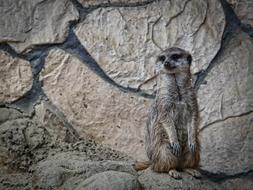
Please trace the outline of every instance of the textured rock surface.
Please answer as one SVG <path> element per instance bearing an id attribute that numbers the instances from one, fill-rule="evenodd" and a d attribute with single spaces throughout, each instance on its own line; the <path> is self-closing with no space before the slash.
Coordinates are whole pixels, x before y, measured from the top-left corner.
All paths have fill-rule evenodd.
<path id="1" fill-rule="evenodd" d="M 198 92 L 200 112 L 202 121 L 201 126 L 202 127 L 216 121 L 223 120 L 229 117 L 238 115 L 252 111 L 253 99 L 253 91 L 248 89 L 252 89 L 253 75 L 253 68 L 252 61 L 253 57 L 252 53 L 253 49 L 253 40 L 247 34 L 240 32 L 236 33 L 238 34 L 234 34 L 219 60 L 217 60 L 217 64 L 211 71 L 208 75 L 206 79 L 207 84 L 201 85 Z"/>
<path id="2" fill-rule="evenodd" d="M 223 189 L 226 190 L 251 190 L 253 186 L 253 176 L 251 175 L 252 176 L 238 178 L 230 179 L 225 181 L 221 183 Z"/>
<path id="3" fill-rule="evenodd" d="M 86 184 L 85 180 L 90 177 L 98 173 L 106 171 L 113 171 L 124 172 L 131 174 L 135 175 L 136 173 L 132 167 L 131 164 L 127 164 L 127 162 L 106 161 L 100 162 L 88 161 L 84 162 L 83 158 L 81 156 L 77 157 L 74 157 L 66 159 L 66 158 L 61 159 L 60 160 L 58 156 L 55 160 L 47 160 L 40 163 L 35 167 L 35 171 L 34 175 L 33 180 L 36 181 L 35 187 L 45 189 L 56 188 L 62 186 L 66 189 L 79 189 Z"/>
<path id="4" fill-rule="evenodd" d="M 253 79 L 253 68 L 252 61 L 253 41 L 250 37 L 243 33 L 239 32 L 233 36 L 228 45 L 224 50 L 222 57 L 217 61 L 217 65 L 213 68 L 206 79 L 207 83 L 206 85 L 202 85 L 199 91 L 199 105 L 200 105 L 202 120 L 202 129 L 201 133 L 202 139 L 202 164 L 204 169 L 216 173 L 222 172 L 228 174 L 232 174 L 244 172 L 253 169 L 253 153 L 252 144 L 253 136 L 252 125 L 253 115 L 251 115 L 253 102 L 253 91 L 251 91 Z"/>
<path id="5" fill-rule="evenodd" d="M 228 1 L 231 5 L 238 17 L 243 23 L 250 24 L 252 27 L 253 25 L 253 1 L 251 0 L 228 0 Z"/>
<path id="6" fill-rule="evenodd" d="M 153 172 L 149 169 L 141 173 L 138 179 L 144 188 L 146 190 L 159 190 L 170 189 L 191 190 L 204 190 L 202 189 L 209 190 L 221 190 L 221 187 L 217 184 L 207 179 L 196 179 L 189 175 L 184 173 L 180 173 L 182 174 L 182 178 L 181 180 L 177 180 L 165 173 L 161 174 Z"/>
<path id="7" fill-rule="evenodd" d="M 31 175 L 29 174 L 24 173 L 14 174 L 7 174 L 1 175 L 1 172 L 0 175 L 0 189 L 3 190 L 31 190 L 32 188 L 31 179 Z"/>
<path id="8" fill-rule="evenodd" d="M 37 0 L 16 0 L 10 1 L 0 0 L 0 24 L 1 28 L 0 35 L 0 42 L 7 41 L 16 50 L 20 52 L 26 49 L 38 44 L 55 43 L 59 43 L 63 42 L 67 35 L 68 31 L 69 22 L 78 19 L 78 13 L 77 11 L 69 0 L 53 0 L 49 1 Z"/>
<path id="9" fill-rule="evenodd" d="M 35 110 L 36 114 L 35 117 L 42 125 L 46 127 L 46 128 L 52 136 L 52 140 L 56 142 L 59 141 L 72 141 L 74 140 L 72 136 L 68 132 L 69 130 L 65 125 L 64 121 L 59 117 L 57 117 L 57 114 L 52 110 L 51 110 L 46 101 L 42 101 L 41 103 L 35 106 Z"/>
<path id="10" fill-rule="evenodd" d="M 47 148 L 44 146 L 49 143 L 50 137 L 46 132 L 44 128 L 37 126 L 32 120 L 25 118 L 20 119 L 16 119 L 9 121 L 7 121 L 0 125 L 0 165 L 7 166 L 11 169 L 20 170 L 26 171 L 28 167 L 34 163 L 38 162 L 39 160 L 44 159 L 47 155 Z"/>
<path id="11" fill-rule="evenodd" d="M 20 98 L 27 92 L 31 89 L 33 81 L 32 78 L 32 73 L 31 68 L 28 62 L 24 60 L 17 58 L 12 57 L 12 56 L 5 52 L 0 50 L 0 103 L 7 102 L 11 102 Z"/>
<path id="12" fill-rule="evenodd" d="M 120 172 L 110 171 L 105 172 L 99 173 L 87 179 L 78 185 L 75 189 L 76 190 L 80 190 L 84 189 L 91 190 L 97 189 L 106 190 L 140 190 L 142 189 L 137 179 L 138 178 L 134 176 L 126 173 Z"/>
<path id="13" fill-rule="evenodd" d="M 45 63 L 45 68 L 42 72 L 41 79 L 44 85 L 43 88 L 45 92 L 51 100 L 66 116 L 68 120 L 78 131 L 83 136 L 88 135 L 105 144 L 109 144 L 114 148 L 122 151 L 136 158 L 144 158 L 144 153 L 143 141 L 144 137 L 144 128 L 146 120 L 148 104 L 149 104 L 148 100 L 131 94 L 124 93 L 104 81 L 95 74 L 84 64 L 74 57 L 58 49 L 50 51 Z"/>
<path id="14" fill-rule="evenodd" d="M 109 8 L 100 8 L 88 14 L 86 19 L 76 27 L 75 32 L 81 42 L 102 68 L 106 71 L 109 76 L 122 85 L 135 87 L 146 79 L 154 74 L 156 55 L 160 52 L 160 48 L 164 49 L 173 46 L 179 46 L 191 52 L 194 58 L 193 69 L 195 71 L 205 68 L 215 55 L 220 47 L 220 41 L 225 24 L 223 12 L 219 1 L 202 1 L 197 0 L 191 1 L 184 0 L 176 1 L 166 1 L 160 0 L 145 6 L 135 7 Z"/>
<path id="15" fill-rule="evenodd" d="M 244 116 L 232 118 L 226 120 L 215 124 L 210 126 L 203 131 L 201 135 L 203 140 L 202 147 L 201 161 L 202 169 L 207 170 L 213 173 L 225 173 L 231 175 L 238 173 L 246 172 L 253 169 L 253 146 L 252 148 L 253 133 L 252 128 L 253 114 Z"/>
<path id="16" fill-rule="evenodd" d="M 73 157 L 80 157 L 84 160 L 103 160 L 107 159 L 114 160 L 128 160 L 127 156 L 108 147 L 105 147 L 89 139 L 81 140 L 75 143 L 69 144 L 65 142 L 61 137 L 63 133 L 55 134 L 55 131 L 49 130 L 51 126 L 47 126 L 48 123 L 43 124 L 36 120 L 36 117 L 32 120 L 27 116 L 14 109 L 8 108 L 0 108 L 0 167 L 9 166 L 6 168 L 26 171 L 31 165 L 39 161 L 48 157 L 52 159 L 56 156 L 59 158 L 71 158 L 70 155 Z"/>
<path id="17" fill-rule="evenodd" d="M 252 37 L 252 0 L 229 0 L 241 23 L 237 19 L 224 0 L 180 0 L 176 1 L 162 0 L 18 0 L 7 1 L 0 0 L 0 189 L 10 190 L 47 189 L 115 189 L 202 189 L 247 190 L 252 189 L 253 173 L 253 133 L 252 129 L 253 117 L 253 93 L 252 89 L 253 79 L 253 68 L 252 64 L 253 40 L 246 33 Z M 153 93 L 155 89 L 155 82 L 143 86 L 144 91 L 137 92 L 129 87 L 135 87 L 154 74 L 156 56 L 161 50 L 171 46 L 178 46 L 193 53 L 193 72 L 207 69 L 198 75 L 198 84 L 201 84 L 198 93 L 201 119 L 201 136 L 202 148 L 201 163 L 203 178 L 197 180 L 182 172 L 183 180 L 175 180 L 168 175 L 151 172 L 150 169 L 136 173 L 132 167 L 133 160 L 129 155 L 139 160 L 146 159 L 143 142 L 147 113 L 151 100 L 144 98 L 143 92 Z M 212 182 L 203 175 L 208 174 L 210 178 L 218 183 Z M 106 77 L 110 76 L 121 87 Z M 128 155 L 115 150 L 110 147 L 123 151 Z M 45 45 L 33 48 L 41 43 Z M 69 28 L 71 22 L 74 27 Z M 227 28 L 223 34 L 225 24 Z M 92 55 L 87 55 L 86 50 Z M 224 17 L 226 13 L 226 24 Z M 245 33 L 241 32 L 240 27 Z"/>

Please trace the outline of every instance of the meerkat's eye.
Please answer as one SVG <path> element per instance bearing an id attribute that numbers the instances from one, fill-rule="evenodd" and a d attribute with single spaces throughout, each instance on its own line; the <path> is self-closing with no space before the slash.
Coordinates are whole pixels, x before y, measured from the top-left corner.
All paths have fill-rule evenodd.
<path id="1" fill-rule="evenodd" d="M 172 56 L 171 54 L 171 59 L 175 61 L 176 61 L 182 57 L 182 55 L 180 54 L 173 54 Z"/>
<path id="2" fill-rule="evenodd" d="M 188 64 L 190 65 L 192 61 L 192 57 L 193 56 L 189 55 L 187 57 Z"/>
<path id="3" fill-rule="evenodd" d="M 166 58 L 164 55 L 162 55 L 158 57 L 158 61 L 164 62 Z"/>

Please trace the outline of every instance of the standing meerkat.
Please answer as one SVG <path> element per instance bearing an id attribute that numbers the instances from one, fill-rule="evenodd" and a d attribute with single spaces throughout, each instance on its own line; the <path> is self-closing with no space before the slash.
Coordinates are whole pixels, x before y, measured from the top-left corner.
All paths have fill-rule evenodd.
<path id="1" fill-rule="evenodd" d="M 137 170 L 141 170 L 151 166 L 151 169 L 157 172 L 167 172 L 171 176 L 178 179 L 181 178 L 179 171 L 184 171 L 197 178 L 201 176 L 197 170 L 199 165 L 200 157 L 200 146 L 197 132 L 199 119 L 197 101 L 195 92 L 192 86 L 190 67 L 192 60 L 191 54 L 182 49 L 174 47 L 164 50 L 158 57 L 158 61 L 160 68 L 157 74 L 150 79 L 157 78 L 157 88 L 158 86 L 156 97 L 150 111 L 146 128 L 145 145 L 148 158 L 149 158 L 149 162 L 138 162 L 133 166 Z"/>

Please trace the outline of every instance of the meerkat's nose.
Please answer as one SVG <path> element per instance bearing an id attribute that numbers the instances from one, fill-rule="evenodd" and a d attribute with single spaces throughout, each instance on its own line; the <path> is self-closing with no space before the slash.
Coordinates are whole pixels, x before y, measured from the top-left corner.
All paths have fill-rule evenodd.
<path id="1" fill-rule="evenodd" d="M 164 66 L 168 67 L 169 65 L 170 67 L 170 62 L 168 61 L 167 60 L 164 64 Z"/>
<path id="2" fill-rule="evenodd" d="M 164 64 L 164 67 L 167 69 L 173 69 L 177 67 L 173 64 L 172 64 L 168 61 L 167 60 Z"/>

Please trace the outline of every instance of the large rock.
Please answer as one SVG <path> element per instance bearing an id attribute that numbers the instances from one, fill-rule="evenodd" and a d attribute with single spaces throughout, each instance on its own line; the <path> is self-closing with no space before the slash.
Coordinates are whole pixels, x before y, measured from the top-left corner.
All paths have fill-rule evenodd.
<path id="1" fill-rule="evenodd" d="M 126 175 L 135 175 L 135 171 L 132 167 L 130 163 L 125 162 L 109 161 L 100 161 L 102 162 L 88 161 L 84 162 L 81 157 L 72 157 L 72 159 L 66 158 L 60 159 L 58 156 L 54 161 L 49 159 L 41 162 L 35 167 L 35 171 L 33 179 L 36 183 L 34 184 L 36 188 L 48 189 L 52 188 L 56 188 L 62 186 L 66 189 L 70 189 L 81 188 L 79 184 L 82 186 L 88 183 L 83 182 L 88 178 L 98 173 L 108 171 L 113 171 L 130 173 Z"/>
<path id="2" fill-rule="evenodd" d="M 253 178 L 252 173 L 251 175 L 244 177 L 242 174 L 241 177 L 228 179 L 222 182 L 221 183 L 222 188 L 225 190 L 252 190 L 253 184 Z"/>
<path id="3" fill-rule="evenodd" d="M 158 173 L 154 172 L 149 169 L 148 169 L 143 172 L 142 172 L 138 178 L 139 181 L 145 190 L 161 190 L 170 189 L 191 190 L 204 190 L 202 189 L 209 190 L 221 190 L 221 187 L 217 184 L 209 180 L 204 178 L 202 179 L 196 179 L 191 176 L 187 174 L 182 172 L 181 175 L 182 175 L 182 179 L 178 180 L 175 179 L 166 173 Z"/>
<path id="4" fill-rule="evenodd" d="M 243 23 L 250 24 L 252 27 L 253 25 L 253 1 L 251 0 L 228 0 L 228 1 L 231 5 L 238 17 Z"/>
<path id="5" fill-rule="evenodd" d="M 228 175 L 233 175 L 239 173 L 247 172 L 253 169 L 253 148 L 252 144 L 253 138 L 253 132 L 252 128 L 253 114 L 245 116 L 230 118 L 222 122 L 219 122 L 215 124 L 210 126 L 201 132 L 202 143 L 201 162 L 202 169 L 206 170 L 213 173 L 224 173 Z"/>
<path id="6" fill-rule="evenodd" d="M 144 139 L 144 127 L 146 122 L 147 110 L 149 106 L 149 102 L 145 99 L 129 93 L 124 93 L 104 81 L 94 73 L 83 63 L 76 58 L 59 49 L 55 49 L 50 51 L 45 63 L 45 67 L 41 74 L 41 79 L 43 82 L 43 87 L 44 91 L 51 100 L 66 116 L 68 121 L 74 126 L 81 136 L 92 136 L 99 142 L 105 144 L 109 144 L 116 149 L 124 152 L 136 158 L 145 158 L 143 141 Z"/>
<path id="7" fill-rule="evenodd" d="M 205 85 L 201 85 L 198 94 L 199 99 L 198 100 L 201 112 L 200 112 L 202 121 L 201 123 L 201 127 L 205 127 L 205 126 L 215 122 L 220 121 L 233 116 L 237 116 L 247 112 L 252 111 L 253 99 L 253 91 L 248 89 L 252 89 L 253 75 L 253 67 L 252 63 L 253 55 L 253 40 L 246 34 L 241 32 L 237 32 L 232 38 L 229 43 L 224 50 L 224 52 L 216 62 L 214 67 L 207 76 Z"/>
<path id="8" fill-rule="evenodd" d="M 137 179 L 137 177 L 127 173 L 112 171 L 106 171 L 108 172 L 104 172 L 96 174 L 82 182 L 74 189 L 77 190 L 84 190 L 82 189 L 89 190 L 95 190 L 93 189 L 102 190 L 140 190 L 142 189 L 140 184 Z"/>
<path id="9" fill-rule="evenodd" d="M 0 0 L 0 24 L 1 28 L 0 35 L 0 42 L 7 41 L 16 51 L 21 52 L 34 45 L 50 43 L 60 43 L 64 41 L 68 33 L 69 22 L 73 21 L 78 19 L 78 13 L 77 11 L 69 0 L 52 0 L 48 1 L 38 0 L 16 0 L 10 1 Z"/>
<path id="10" fill-rule="evenodd" d="M 214 68 L 211 70 L 206 79 L 207 84 L 201 86 L 198 93 L 200 109 L 201 110 L 200 114 L 202 119 L 200 132 L 202 140 L 202 160 L 201 164 L 203 169 L 213 173 L 223 173 L 232 175 L 238 173 L 246 172 L 253 169 L 253 151 L 252 147 L 253 133 L 252 127 L 253 113 L 252 115 L 253 95 L 252 87 L 253 79 L 253 66 L 252 64 L 253 40 L 246 34 L 239 32 L 232 36 L 232 38 L 225 48 L 222 54 L 215 64 Z"/>
<path id="11" fill-rule="evenodd" d="M 225 23 L 223 11 L 218 0 L 211 1 L 197 0 L 189 1 L 185 0 L 173 1 L 160 0 L 144 6 L 115 8 L 99 8 L 88 14 L 85 20 L 76 26 L 75 32 L 81 42 L 88 51 L 109 76 L 122 85 L 135 87 L 146 79 L 154 75 L 156 55 L 160 53 L 162 49 L 173 46 L 179 46 L 191 52 L 194 58 L 193 67 L 194 72 L 204 69 L 216 54 L 220 47 L 220 42 Z M 154 86 L 148 86 L 149 90 Z"/>
<path id="12" fill-rule="evenodd" d="M 0 51 L 0 103 L 7 103 L 12 102 L 20 98 L 31 89 L 33 81 L 32 78 L 32 72 L 30 64 L 26 61 L 22 59 L 12 57 L 11 55 L 6 52 L 2 51 Z"/>

